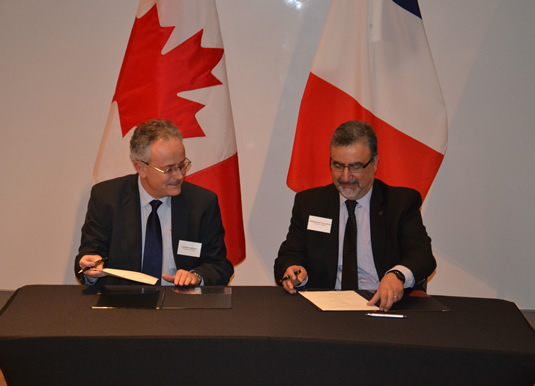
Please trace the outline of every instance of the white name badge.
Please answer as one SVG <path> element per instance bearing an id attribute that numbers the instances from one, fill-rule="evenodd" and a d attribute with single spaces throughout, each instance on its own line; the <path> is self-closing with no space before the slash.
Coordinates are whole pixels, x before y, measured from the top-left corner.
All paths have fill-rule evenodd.
<path id="1" fill-rule="evenodd" d="M 183 255 L 199 258 L 201 253 L 201 251 L 202 243 L 192 242 L 190 241 L 180 240 L 178 246 L 178 248 L 177 253 Z"/>
<path id="2" fill-rule="evenodd" d="M 307 229 L 310 230 L 326 233 L 330 233 L 331 229 L 332 221 L 332 219 L 324 218 L 310 215 L 309 218 L 308 222 Z"/>

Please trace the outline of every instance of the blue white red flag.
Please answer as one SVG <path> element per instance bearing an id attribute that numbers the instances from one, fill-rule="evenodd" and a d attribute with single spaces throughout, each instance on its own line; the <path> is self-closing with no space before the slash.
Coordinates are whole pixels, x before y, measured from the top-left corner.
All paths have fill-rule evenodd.
<path id="1" fill-rule="evenodd" d="M 329 147 L 331 135 L 341 123 L 351 120 L 367 120 L 375 129 L 378 137 L 380 158 L 376 176 L 391 185 L 413 187 L 425 197 L 442 162 L 447 146 L 447 119 L 445 105 L 428 44 L 417 0 L 333 0 L 329 12 L 301 103 L 292 156 L 287 182 L 289 187 L 296 191 L 327 184 L 332 181 L 329 166 Z"/>

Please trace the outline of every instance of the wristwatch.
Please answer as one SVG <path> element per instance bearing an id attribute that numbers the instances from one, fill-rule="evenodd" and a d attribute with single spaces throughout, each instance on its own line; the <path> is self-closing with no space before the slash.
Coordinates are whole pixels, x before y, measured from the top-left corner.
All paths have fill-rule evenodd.
<path id="1" fill-rule="evenodd" d="M 406 280 L 404 275 L 401 271 L 397 270 L 392 270 L 387 272 L 387 273 L 391 273 L 395 274 L 398 279 L 403 283 L 401 284 L 405 284 L 405 280 Z"/>
<path id="2" fill-rule="evenodd" d="M 199 286 L 202 283 L 203 279 L 201 275 L 197 272 L 192 270 L 193 271 L 189 271 L 199 278 Z"/>

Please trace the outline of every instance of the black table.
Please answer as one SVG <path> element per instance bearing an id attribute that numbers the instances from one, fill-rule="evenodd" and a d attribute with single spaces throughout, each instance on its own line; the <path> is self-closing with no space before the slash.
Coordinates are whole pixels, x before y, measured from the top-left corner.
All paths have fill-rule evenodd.
<path id="1" fill-rule="evenodd" d="M 363 312 L 321 312 L 300 295 L 290 296 L 278 287 L 232 287 L 232 309 L 145 310 L 141 309 L 94 310 L 97 295 L 88 295 L 84 286 L 36 286 L 20 288 L 6 305 L 0 317 L 0 366 L 9 384 L 100 385 L 142 384 L 147 385 L 169 384 L 232 385 L 354 385 L 359 384 L 400 385 L 532 385 L 535 381 L 535 333 L 514 304 L 503 300 L 436 296 L 451 312 L 406 311 L 406 319 L 370 318 Z"/>

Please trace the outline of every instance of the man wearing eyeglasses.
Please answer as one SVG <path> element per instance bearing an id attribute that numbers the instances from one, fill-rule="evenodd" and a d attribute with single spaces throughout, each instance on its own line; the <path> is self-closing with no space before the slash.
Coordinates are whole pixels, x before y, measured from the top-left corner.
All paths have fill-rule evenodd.
<path id="1" fill-rule="evenodd" d="M 364 121 L 348 121 L 337 128 L 331 139 L 330 162 L 333 184 L 304 191 L 296 194 L 290 225 L 286 240 L 281 244 L 274 268 L 276 281 L 288 292 L 293 294 L 301 287 L 324 289 L 365 290 L 376 292 L 368 305 L 378 305 L 383 310 L 388 310 L 403 297 L 404 289 L 422 285 L 435 269 L 436 264 L 431 247 L 431 241 L 426 232 L 420 213 L 421 195 L 413 189 L 389 186 L 375 177 L 379 156 L 377 152 L 377 139 L 373 128 Z"/>
<path id="2" fill-rule="evenodd" d="M 227 285 L 234 271 L 233 266 L 227 258 L 222 221 L 216 193 L 183 181 L 192 163 L 186 156 L 181 133 L 172 122 L 164 120 L 151 120 L 142 123 L 136 128 L 130 142 L 130 156 L 137 173 L 102 182 L 93 186 L 83 227 L 79 253 L 75 260 L 75 272 L 82 283 L 93 284 L 99 280 L 103 284 L 136 284 L 108 276 L 102 271 L 103 267 L 143 272 L 158 278 L 160 284 L 182 286 L 213 285 Z"/>

